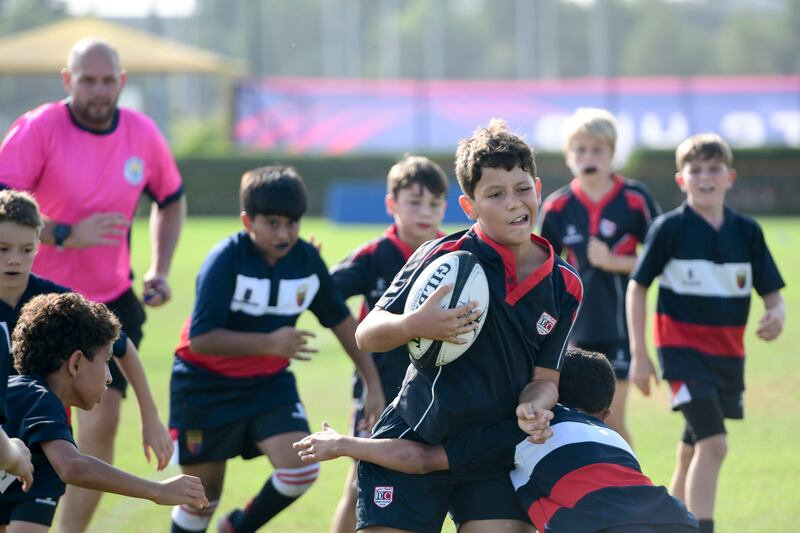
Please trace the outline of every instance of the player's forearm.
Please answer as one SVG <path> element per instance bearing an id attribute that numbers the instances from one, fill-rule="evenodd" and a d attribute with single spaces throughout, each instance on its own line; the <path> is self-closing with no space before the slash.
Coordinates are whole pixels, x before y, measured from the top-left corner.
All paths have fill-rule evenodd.
<path id="1" fill-rule="evenodd" d="M 625 274 L 632 272 L 636 264 L 637 258 L 635 255 L 623 255 L 611 254 L 607 270 L 613 272 Z"/>
<path id="2" fill-rule="evenodd" d="M 233 331 L 223 328 L 217 328 L 203 334 L 190 337 L 190 348 L 193 352 L 201 354 L 229 356 L 258 355 L 269 355 L 276 352 L 270 346 L 270 334 L 262 333 Z"/>
<path id="3" fill-rule="evenodd" d="M 774 310 L 785 311 L 785 305 L 783 297 L 779 291 L 774 291 L 774 292 L 763 295 L 763 302 L 765 310 Z"/>
<path id="4" fill-rule="evenodd" d="M 135 346 L 129 338 L 126 345 L 126 351 L 124 356 L 116 359 L 118 366 L 130 384 L 136 396 L 139 407 L 142 420 L 158 419 L 158 414 L 157 407 L 150 388 L 141 360 Z"/>
<path id="5" fill-rule="evenodd" d="M 446 455 L 442 446 L 437 446 L 399 439 L 368 439 L 343 436 L 339 449 L 339 455 L 374 464 L 403 473 L 420 475 L 439 470 L 445 470 L 449 468 Z"/>
<path id="6" fill-rule="evenodd" d="M 68 484 L 88 489 L 155 501 L 159 488 L 159 484 L 138 477 L 118 469 L 96 458 L 76 452 L 74 456 L 62 464 L 53 465 L 62 481 Z"/>
<path id="7" fill-rule="evenodd" d="M 519 403 L 529 403 L 546 410 L 550 410 L 554 407 L 558 400 L 558 384 L 560 373 L 555 370 L 542 367 L 535 367 L 532 381 L 524 387 L 519 396 Z"/>
<path id="8" fill-rule="evenodd" d="M 0 428 L 0 469 L 4 470 L 8 470 L 16 466 L 19 460 L 19 454 L 16 448 L 12 444 L 9 438 L 2 428 Z"/>
<path id="9" fill-rule="evenodd" d="M 643 352 L 646 345 L 645 333 L 646 329 L 646 301 L 647 287 L 639 283 L 634 280 L 630 280 L 627 288 L 626 299 L 626 308 L 628 327 L 632 357 L 636 357 Z"/>
<path id="10" fill-rule="evenodd" d="M 178 241 L 186 212 L 186 195 L 162 208 L 154 204 L 151 209 L 150 226 L 151 248 L 151 271 L 162 277 L 167 277 L 169 272 L 171 263 Z"/>
<path id="11" fill-rule="evenodd" d="M 358 348 L 367 352 L 385 352 L 406 344 L 413 338 L 408 332 L 408 315 L 397 315 L 381 309 L 373 309 L 357 327 L 355 338 Z"/>

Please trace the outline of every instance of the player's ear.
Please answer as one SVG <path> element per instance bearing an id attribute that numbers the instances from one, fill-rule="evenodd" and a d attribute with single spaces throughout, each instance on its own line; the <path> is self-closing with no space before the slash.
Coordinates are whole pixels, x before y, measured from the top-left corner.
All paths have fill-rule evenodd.
<path id="1" fill-rule="evenodd" d="M 611 414 L 611 412 L 612 412 L 610 408 L 608 408 L 604 410 L 599 414 L 599 419 L 604 422 L 606 421 Z"/>
<path id="2" fill-rule="evenodd" d="M 535 186 L 535 190 L 537 198 L 539 205 L 541 202 L 541 182 L 539 177 L 538 176 L 534 178 Z"/>
<path id="3" fill-rule="evenodd" d="M 78 373 L 83 362 L 83 354 L 81 350 L 75 350 L 70 355 L 66 363 L 68 372 L 71 377 L 76 377 Z"/>
<path id="4" fill-rule="evenodd" d="M 675 181 L 678 185 L 681 190 L 681 191 L 685 191 L 685 181 L 683 177 L 681 172 L 676 172 L 675 177 Z"/>
<path id="5" fill-rule="evenodd" d="M 240 219 L 246 231 L 251 232 L 252 230 L 252 220 L 248 214 L 246 212 L 242 211 L 240 214 Z"/>
<path id="6" fill-rule="evenodd" d="M 474 204 L 472 200 L 469 196 L 463 194 L 459 196 L 459 204 L 462 209 L 466 215 L 470 220 L 477 220 L 477 214 L 475 213 Z"/>
<path id="7" fill-rule="evenodd" d="M 727 188 L 730 189 L 733 185 L 736 179 L 737 175 L 735 169 L 729 168 L 728 172 L 727 183 Z"/>
<path id="8" fill-rule="evenodd" d="M 392 217 L 395 215 L 395 200 L 391 194 L 387 194 L 385 197 L 385 204 L 387 216 L 388 215 Z"/>

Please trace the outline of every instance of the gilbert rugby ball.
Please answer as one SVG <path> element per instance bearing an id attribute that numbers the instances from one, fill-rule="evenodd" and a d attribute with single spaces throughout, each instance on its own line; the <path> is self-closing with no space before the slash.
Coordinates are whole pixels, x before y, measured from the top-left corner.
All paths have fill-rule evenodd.
<path id="1" fill-rule="evenodd" d="M 410 312 L 420 307 L 433 293 L 441 285 L 453 283 L 453 289 L 441 300 L 442 308 L 454 308 L 476 300 L 478 304 L 478 327 L 458 337 L 468 342 L 461 344 L 421 338 L 415 338 L 408 342 L 408 350 L 413 363 L 421 367 L 442 366 L 455 360 L 469 348 L 480 333 L 487 315 L 489 304 L 489 288 L 483 268 L 475 256 L 467 251 L 456 251 L 441 256 L 432 262 L 422 271 L 413 284 L 405 305 L 405 312 Z"/>

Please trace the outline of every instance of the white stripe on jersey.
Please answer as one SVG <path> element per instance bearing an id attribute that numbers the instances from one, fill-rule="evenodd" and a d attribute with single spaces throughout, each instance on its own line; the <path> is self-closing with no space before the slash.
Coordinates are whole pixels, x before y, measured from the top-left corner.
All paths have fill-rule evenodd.
<path id="1" fill-rule="evenodd" d="M 691 260 L 671 259 L 665 267 L 660 277 L 660 286 L 667 288 L 678 294 L 697 296 L 720 297 L 748 297 L 752 289 L 752 269 L 751 264 L 746 262 L 717 264 L 710 261 L 701 259 Z"/>
<path id="2" fill-rule="evenodd" d="M 533 444 L 525 439 L 516 446 L 514 469 L 510 473 L 511 480 L 515 490 L 529 482 L 533 470 L 544 457 L 563 446 L 585 442 L 594 442 L 619 448 L 635 457 L 634 453 L 626 441 L 617 433 L 611 429 L 581 422 L 565 421 L 552 426 L 553 436 L 542 444 Z"/>
<path id="3" fill-rule="evenodd" d="M 230 311 L 238 311 L 254 316 L 273 315 L 288 316 L 300 314 L 310 306 L 320 287 L 319 277 L 315 274 L 300 279 L 283 279 L 279 280 L 277 300 L 274 306 L 269 305 L 271 279 L 251 277 L 238 274 L 234 293 L 230 305 Z"/>

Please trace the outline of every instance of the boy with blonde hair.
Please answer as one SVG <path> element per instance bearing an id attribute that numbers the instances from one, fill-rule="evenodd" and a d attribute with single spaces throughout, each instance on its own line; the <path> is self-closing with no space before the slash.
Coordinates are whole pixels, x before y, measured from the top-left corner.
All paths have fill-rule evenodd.
<path id="1" fill-rule="evenodd" d="M 636 261 L 637 245 L 643 241 L 651 218 L 659 214 L 660 208 L 642 183 L 624 178 L 612 169 L 617 137 L 615 118 L 608 110 L 593 108 L 579 108 L 566 122 L 564 130 L 566 163 L 574 177 L 573 181 L 550 195 L 544 202 L 541 220 L 541 235 L 550 241 L 557 253 L 562 255 L 578 270 L 585 287 L 583 311 L 577 321 L 570 340 L 571 344 L 584 349 L 605 354 L 611 362 L 618 380 L 608 423 L 630 443 L 631 437 L 625 424 L 625 415 L 630 357 L 624 305 L 624 293 L 629 274 Z"/>
<path id="2" fill-rule="evenodd" d="M 761 228 L 754 219 L 736 213 L 725 205 L 725 196 L 735 180 L 731 148 L 718 134 L 708 133 L 692 136 L 679 145 L 676 152 L 676 181 L 687 198 L 683 205 L 657 218 L 651 226 L 628 288 L 627 303 L 632 358 L 631 381 L 646 395 L 650 394 L 650 376 L 658 381 L 645 342 L 646 292 L 656 275 L 660 278 L 654 337 L 664 379 L 670 383 L 672 409 L 681 411 L 687 423 L 677 451 L 677 462 L 671 483 L 671 494 L 684 500 L 700 522 L 700 533 L 713 531 L 713 513 L 719 472 L 727 450 L 725 419 L 743 419 L 744 365 L 744 334 L 753 288 L 763 298 L 765 309 L 756 333 L 762 340 L 771 341 L 781 333 L 785 318 L 784 304 L 780 291 L 784 283 L 768 249 Z"/>

